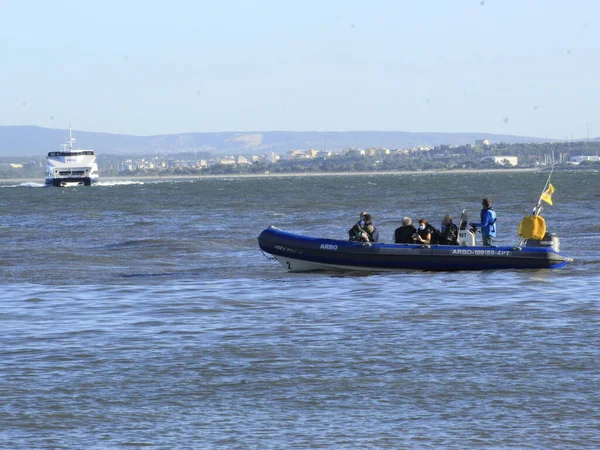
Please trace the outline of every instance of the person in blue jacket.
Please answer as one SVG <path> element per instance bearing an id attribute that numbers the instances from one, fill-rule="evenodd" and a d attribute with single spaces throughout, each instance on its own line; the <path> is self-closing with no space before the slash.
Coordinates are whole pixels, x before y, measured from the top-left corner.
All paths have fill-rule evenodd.
<path id="1" fill-rule="evenodd" d="M 481 223 L 471 223 L 472 228 L 481 228 L 483 246 L 493 246 L 496 235 L 496 214 L 492 207 L 492 203 L 486 196 L 482 201 L 482 207 L 480 214 Z"/>

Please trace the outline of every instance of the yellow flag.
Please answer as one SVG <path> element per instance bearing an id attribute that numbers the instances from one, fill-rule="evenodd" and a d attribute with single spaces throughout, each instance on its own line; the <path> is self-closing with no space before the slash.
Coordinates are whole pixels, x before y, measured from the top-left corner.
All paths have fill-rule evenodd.
<path id="1" fill-rule="evenodd" d="M 549 186 L 547 190 L 541 195 L 541 199 L 551 205 L 552 205 L 552 199 L 551 197 L 554 192 L 555 192 L 555 188 L 551 185 L 553 184 L 549 184 Z"/>

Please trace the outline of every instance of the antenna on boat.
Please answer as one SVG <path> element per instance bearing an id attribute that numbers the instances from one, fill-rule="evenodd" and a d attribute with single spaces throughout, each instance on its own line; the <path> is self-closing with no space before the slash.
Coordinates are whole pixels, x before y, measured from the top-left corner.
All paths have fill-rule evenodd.
<path id="1" fill-rule="evenodd" d="M 536 216 L 540 214 L 543 209 L 542 206 L 542 202 L 545 191 L 546 192 L 550 185 L 550 180 L 554 169 L 554 165 L 553 164 L 549 175 L 548 178 L 536 205 L 533 209 L 533 215 Z"/>
<path id="2" fill-rule="evenodd" d="M 467 210 L 463 208 L 459 223 L 459 230 L 463 229 L 463 227 L 466 227 L 467 221 Z"/>
<path id="3" fill-rule="evenodd" d="M 72 137 L 72 133 L 71 124 L 69 124 L 69 137 L 68 144 L 69 150 L 72 150 L 73 146 L 73 144 L 75 141 L 76 140 Z"/>

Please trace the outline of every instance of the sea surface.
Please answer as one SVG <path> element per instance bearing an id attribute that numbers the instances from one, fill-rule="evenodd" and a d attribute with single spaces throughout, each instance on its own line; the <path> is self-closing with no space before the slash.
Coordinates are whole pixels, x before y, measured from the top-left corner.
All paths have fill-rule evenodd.
<path id="1" fill-rule="evenodd" d="M 371 213 L 383 241 L 388 242 L 403 216 L 424 217 L 437 226 L 447 212 L 458 218 L 464 208 L 476 221 L 483 195 L 491 198 L 498 216 L 498 245 L 515 245 L 518 222 L 536 203 L 549 173 L 400 174 L 102 181 L 93 187 L 44 188 L 38 182 L 0 184 L 0 449 L 326 449 L 468 449 L 497 448 L 557 449 L 600 448 L 600 176 L 599 172 L 553 172 L 554 204 L 543 207 L 549 230 L 560 235 L 562 252 L 575 259 L 572 264 L 557 270 L 464 272 L 405 272 L 379 274 L 289 273 L 261 253 L 256 239 L 261 230 L 271 225 L 302 234 L 344 239 L 362 210 Z"/>

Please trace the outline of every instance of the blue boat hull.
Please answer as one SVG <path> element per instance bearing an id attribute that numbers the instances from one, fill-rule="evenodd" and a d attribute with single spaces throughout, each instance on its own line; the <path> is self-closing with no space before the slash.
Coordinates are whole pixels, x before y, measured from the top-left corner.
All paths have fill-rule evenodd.
<path id="1" fill-rule="evenodd" d="M 561 267 L 573 261 L 549 247 L 474 247 L 401 244 L 366 243 L 310 237 L 282 231 L 274 227 L 270 227 L 261 232 L 258 238 L 259 247 L 266 253 L 270 254 L 289 271 L 332 270 L 391 271 L 410 269 L 437 271 L 509 269 L 545 269 Z"/>

